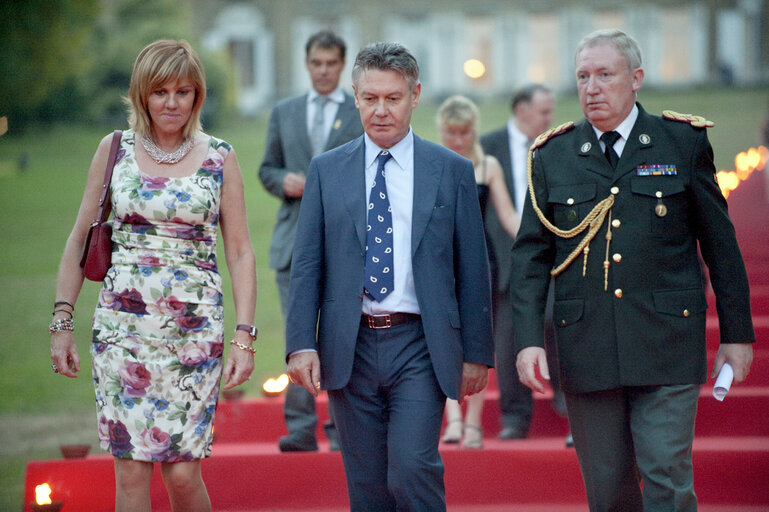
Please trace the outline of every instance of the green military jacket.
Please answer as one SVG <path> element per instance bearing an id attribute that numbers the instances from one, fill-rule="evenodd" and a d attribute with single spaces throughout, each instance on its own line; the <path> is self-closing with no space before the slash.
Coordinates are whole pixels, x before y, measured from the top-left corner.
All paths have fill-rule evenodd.
<path id="1" fill-rule="evenodd" d="M 715 293 L 722 343 L 754 341 L 747 276 L 725 201 L 715 180 L 713 152 L 705 129 L 683 120 L 671 120 L 647 114 L 638 103 L 639 114 L 615 171 L 604 156 L 592 126 L 585 120 L 543 140 L 534 154 L 531 180 L 537 204 L 545 218 L 564 232 L 579 225 L 598 203 L 613 195 L 613 203 L 591 243 L 586 261 L 583 252 L 555 278 L 554 319 L 562 387 L 569 392 L 588 392 L 627 386 L 663 385 L 705 382 L 707 370 L 705 342 L 707 305 L 698 245 Z M 524 210 L 521 227 L 513 249 L 511 285 L 516 349 L 543 345 L 543 314 L 551 270 L 564 261 L 588 231 L 568 239 L 557 235 L 546 228 L 536 213 L 529 193 Z"/>

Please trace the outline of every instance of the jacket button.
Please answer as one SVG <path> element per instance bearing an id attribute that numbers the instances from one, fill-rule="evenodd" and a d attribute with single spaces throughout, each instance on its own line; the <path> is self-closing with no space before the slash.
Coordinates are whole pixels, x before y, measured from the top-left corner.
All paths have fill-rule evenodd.
<path id="1" fill-rule="evenodd" d="M 622 289 L 619 288 L 615 290 L 614 293 L 617 298 L 621 298 L 623 294 L 623 293 Z"/>
<path id="2" fill-rule="evenodd" d="M 689 317 L 690 315 L 690 313 L 688 309 L 685 309 L 683 312 L 683 316 L 685 317 Z"/>
<path id="3" fill-rule="evenodd" d="M 611 194 L 615 195 L 619 193 L 619 188 L 616 186 L 612 186 L 610 190 Z"/>
<path id="4" fill-rule="evenodd" d="M 561 326 L 566 326 L 567 323 L 565 319 L 562 319 L 560 323 Z"/>
<path id="5" fill-rule="evenodd" d="M 618 263 L 620 262 L 622 258 L 621 254 L 617 253 L 615 253 L 612 258 L 614 262 Z"/>
<path id="6" fill-rule="evenodd" d="M 613 219 L 612 222 L 612 227 L 616 229 L 617 227 L 618 229 L 621 225 L 621 221 L 618 219 Z"/>

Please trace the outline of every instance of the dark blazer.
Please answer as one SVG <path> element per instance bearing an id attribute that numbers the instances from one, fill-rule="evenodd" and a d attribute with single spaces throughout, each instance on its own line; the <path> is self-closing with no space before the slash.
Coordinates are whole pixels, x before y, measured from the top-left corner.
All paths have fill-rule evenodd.
<path id="1" fill-rule="evenodd" d="M 301 198 L 288 198 L 283 193 L 283 180 L 287 172 L 306 174 L 312 157 L 312 150 L 307 129 L 307 94 L 280 101 L 273 109 L 270 117 L 264 156 L 258 174 L 261 181 L 268 192 L 282 200 L 272 238 L 270 249 L 270 267 L 279 270 L 287 269 L 290 265 Z M 360 117 L 352 96 L 345 92 L 345 101 L 339 106 L 336 118 L 326 144 L 326 149 L 334 148 L 359 136 L 363 133 Z"/>
<path id="2" fill-rule="evenodd" d="M 414 200 L 411 238 L 413 275 L 425 335 L 434 371 L 442 390 L 447 396 L 456 398 L 460 390 L 463 361 L 494 366 L 487 256 L 472 164 L 448 149 L 414 136 Z M 364 274 L 366 203 L 364 160 L 364 137 L 314 158 L 311 163 L 299 217 L 296 243 L 294 248 L 286 332 L 286 354 L 302 349 L 318 349 L 321 365 L 321 384 L 324 389 L 340 389 L 346 385 L 351 373 L 361 315 Z"/>
<path id="3" fill-rule="evenodd" d="M 502 225 L 493 206 L 489 202 L 485 214 L 485 228 L 491 249 L 494 253 L 494 259 L 497 267 L 493 270 L 495 275 L 494 292 L 500 294 L 506 293 L 509 289 L 511 274 L 511 249 L 514 242 Z M 512 202 L 515 206 L 515 188 L 512 175 L 512 165 L 508 131 L 506 126 L 498 130 L 488 133 L 480 138 L 481 145 L 485 153 L 494 156 L 501 165 L 505 179 L 506 186 Z"/>
<path id="4" fill-rule="evenodd" d="M 650 115 L 638 105 L 640 112 L 615 171 L 610 168 L 589 122 L 583 121 L 563 134 L 552 137 L 535 152 L 533 178 L 537 201 L 545 216 L 562 230 L 576 226 L 597 203 L 614 193 L 607 291 L 604 290 L 604 260 L 608 217 L 591 244 L 584 278 L 582 254 L 556 278 L 553 322 L 556 328 L 561 384 L 566 391 L 578 393 L 629 386 L 692 384 L 705 382 L 707 369 L 705 344 L 706 302 L 698 256 L 698 243 L 716 295 L 722 343 L 754 341 L 747 277 L 725 201 L 715 180 L 713 153 L 704 129 Z M 519 271 L 512 284 L 516 347 L 542 346 L 543 313 L 550 269 L 561 263 L 583 237 L 557 238 L 540 223 L 527 196 L 520 232 L 513 249 L 513 263 Z M 675 174 L 643 176 L 642 165 L 675 166 Z M 654 212 L 658 203 L 666 207 L 664 216 Z"/>

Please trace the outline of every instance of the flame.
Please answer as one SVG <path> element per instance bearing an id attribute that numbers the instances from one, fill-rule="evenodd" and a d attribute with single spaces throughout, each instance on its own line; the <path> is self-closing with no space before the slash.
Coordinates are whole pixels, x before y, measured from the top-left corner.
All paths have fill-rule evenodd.
<path id="1" fill-rule="evenodd" d="M 52 490 L 48 483 L 44 483 L 35 487 L 36 503 L 40 505 L 52 504 L 50 497 Z"/>
<path id="2" fill-rule="evenodd" d="M 279 393 L 283 391 L 288 385 L 289 379 L 287 374 L 283 374 L 276 379 L 270 377 L 263 385 L 263 391 L 270 393 Z"/>
<path id="3" fill-rule="evenodd" d="M 721 170 L 716 174 L 718 183 L 725 198 L 728 198 L 730 192 L 738 187 L 742 181 L 745 181 L 753 171 L 760 171 L 764 169 L 766 163 L 769 158 L 769 149 L 763 146 L 756 148 L 751 148 L 744 152 L 739 153 L 735 158 L 735 171 L 729 171 Z"/>

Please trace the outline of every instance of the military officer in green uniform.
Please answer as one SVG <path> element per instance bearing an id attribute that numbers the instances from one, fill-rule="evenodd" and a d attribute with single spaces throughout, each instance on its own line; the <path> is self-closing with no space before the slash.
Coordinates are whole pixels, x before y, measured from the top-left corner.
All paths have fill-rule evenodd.
<path id="1" fill-rule="evenodd" d="M 630 36 L 616 29 L 591 33 L 579 44 L 575 59 L 578 94 L 586 119 L 578 124 L 568 123 L 538 137 L 529 156 L 529 192 L 513 254 L 513 315 L 519 379 L 534 390 L 544 391 L 535 369 L 547 380 L 549 376 L 543 345 L 543 315 L 550 276 L 555 275 L 554 323 L 556 331 L 561 384 L 565 392 L 569 419 L 591 511 L 696 511 L 697 504 L 693 486 L 691 454 L 699 389 L 707 378 L 705 294 L 698 254 L 698 244 L 716 296 L 721 341 L 712 376 L 728 361 L 738 382 L 744 380 L 752 363 L 754 334 L 750 313 L 747 276 L 725 201 L 716 183 L 713 153 L 705 131 L 712 124 L 704 118 L 665 111 L 662 117 L 647 114 L 635 98 L 644 76 L 639 45 Z"/>

